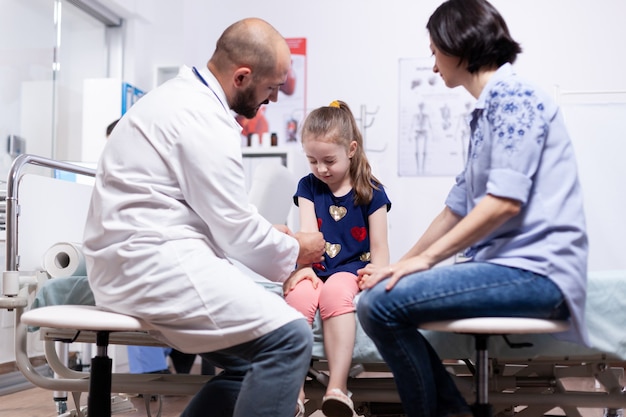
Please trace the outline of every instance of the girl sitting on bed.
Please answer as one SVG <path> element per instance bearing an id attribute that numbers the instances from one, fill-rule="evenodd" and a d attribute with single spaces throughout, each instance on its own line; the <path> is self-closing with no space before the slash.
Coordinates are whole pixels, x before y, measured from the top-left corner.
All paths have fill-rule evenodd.
<path id="1" fill-rule="evenodd" d="M 322 231 L 326 242 L 324 262 L 308 265 L 298 265 L 298 270 L 284 285 L 286 301 L 304 315 L 312 325 L 318 307 L 323 323 L 324 348 L 328 362 L 330 377 L 321 409 L 327 417 L 353 417 L 353 404 L 346 386 L 352 359 L 356 329 L 354 297 L 359 291 L 356 271 L 369 263 L 382 266 L 390 263 L 387 239 L 387 211 L 392 207 L 381 183 L 373 176 L 363 148 L 363 141 L 354 117 L 346 103 L 334 100 L 330 105 L 316 109 L 305 120 L 302 129 L 302 144 L 312 172 L 300 180 L 294 200 L 299 208 L 301 231 Z M 301 390 L 296 417 L 304 414 L 304 391 Z"/>

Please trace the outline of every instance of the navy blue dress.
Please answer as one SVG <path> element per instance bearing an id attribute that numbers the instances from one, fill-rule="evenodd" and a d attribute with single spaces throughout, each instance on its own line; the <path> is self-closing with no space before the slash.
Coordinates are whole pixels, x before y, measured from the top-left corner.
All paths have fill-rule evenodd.
<path id="1" fill-rule="evenodd" d="M 313 202 L 319 230 L 321 231 L 326 241 L 326 248 L 323 262 L 312 265 L 318 277 L 324 281 L 331 275 L 337 272 L 349 272 L 356 274 L 357 270 L 365 266 L 370 260 L 369 216 L 385 204 L 390 211 L 391 203 L 381 185 L 378 190 L 374 189 L 372 201 L 368 204 L 356 206 L 354 202 L 354 190 L 343 196 L 338 197 L 334 196 L 326 184 L 318 179 L 312 173 L 300 179 L 294 199 L 295 204 L 298 205 L 298 196 Z"/>

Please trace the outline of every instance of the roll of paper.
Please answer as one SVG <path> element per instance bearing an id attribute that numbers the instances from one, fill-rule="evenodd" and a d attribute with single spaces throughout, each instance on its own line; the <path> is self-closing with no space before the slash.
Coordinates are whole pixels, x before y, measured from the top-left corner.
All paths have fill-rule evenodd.
<path id="1" fill-rule="evenodd" d="M 47 273 L 53 278 L 73 276 L 86 276 L 86 268 L 84 256 L 82 250 L 82 246 L 80 243 L 60 242 L 50 247 L 44 254 L 44 267 Z"/>

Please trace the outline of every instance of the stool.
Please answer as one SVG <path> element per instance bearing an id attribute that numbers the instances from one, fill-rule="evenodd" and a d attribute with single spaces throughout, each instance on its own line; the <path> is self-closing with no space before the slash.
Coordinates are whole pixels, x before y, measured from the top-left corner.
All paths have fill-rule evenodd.
<path id="1" fill-rule="evenodd" d="M 88 401 L 88 417 L 111 417 L 111 409 L 112 360 L 108 357 L 109 333 L 120 331 L 145 331 L 151 329 L 150 325 L 139 319 L 121 314 L 105 311 L 96 306 L 78 305 L 59 305 L 37 308 L 23 313 L 21 319 L 24 323 L 32 326 L 65 329 L 75 329 L 79 331 L 92 331 L 96 333 L 96 340 L 97 350 L 96 355 L 91 362 L 90 371 Z"/>
<path id="2" fill-rule="evenodd" d="M 488 340 L 491 335 L 556 333 L 566 331 L 569 327 L 569 321 L 511 317 L 480 317 L 424 323 L 420 325 L 421 329 L 434 331 L 470 334 L 474 337 L 476 354 L 476 368 L 474 377 L 476 388 L 476 396 L 475 403 L 472 408 L 475 417 L 492 417 L 492 408 L 488 398 L 489 383 L 488 356 Z"/>

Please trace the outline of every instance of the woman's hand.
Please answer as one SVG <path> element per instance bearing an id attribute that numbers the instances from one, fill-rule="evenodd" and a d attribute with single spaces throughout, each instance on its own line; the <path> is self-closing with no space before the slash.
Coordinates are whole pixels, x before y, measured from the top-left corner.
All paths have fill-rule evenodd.
<path id="1" fill-rule="evenodd" d="M 313 288 L 317 288 L 322 281 L 317 276 L 312 268 L 308 266 L 296 269 L 290 276 L 283 284 L 283 295 L 285 296 L 294 289 L 296 285 L 302 281 L 307 280 L 311 281 Z"/>
<path id="2" fill-rule="evenodd" d="M 415 256 L 387 266 L 378 266 L 371 264 L 357 271 L 359 287 L 363 290 L 373 287 L 380 281 L 387 278 L 391 278 L 384 288 L 388 291 L 391 290 L 400 279 L 409 274 L 430 269 L 431 265 L 425 258 L 419 256 Z"/>

